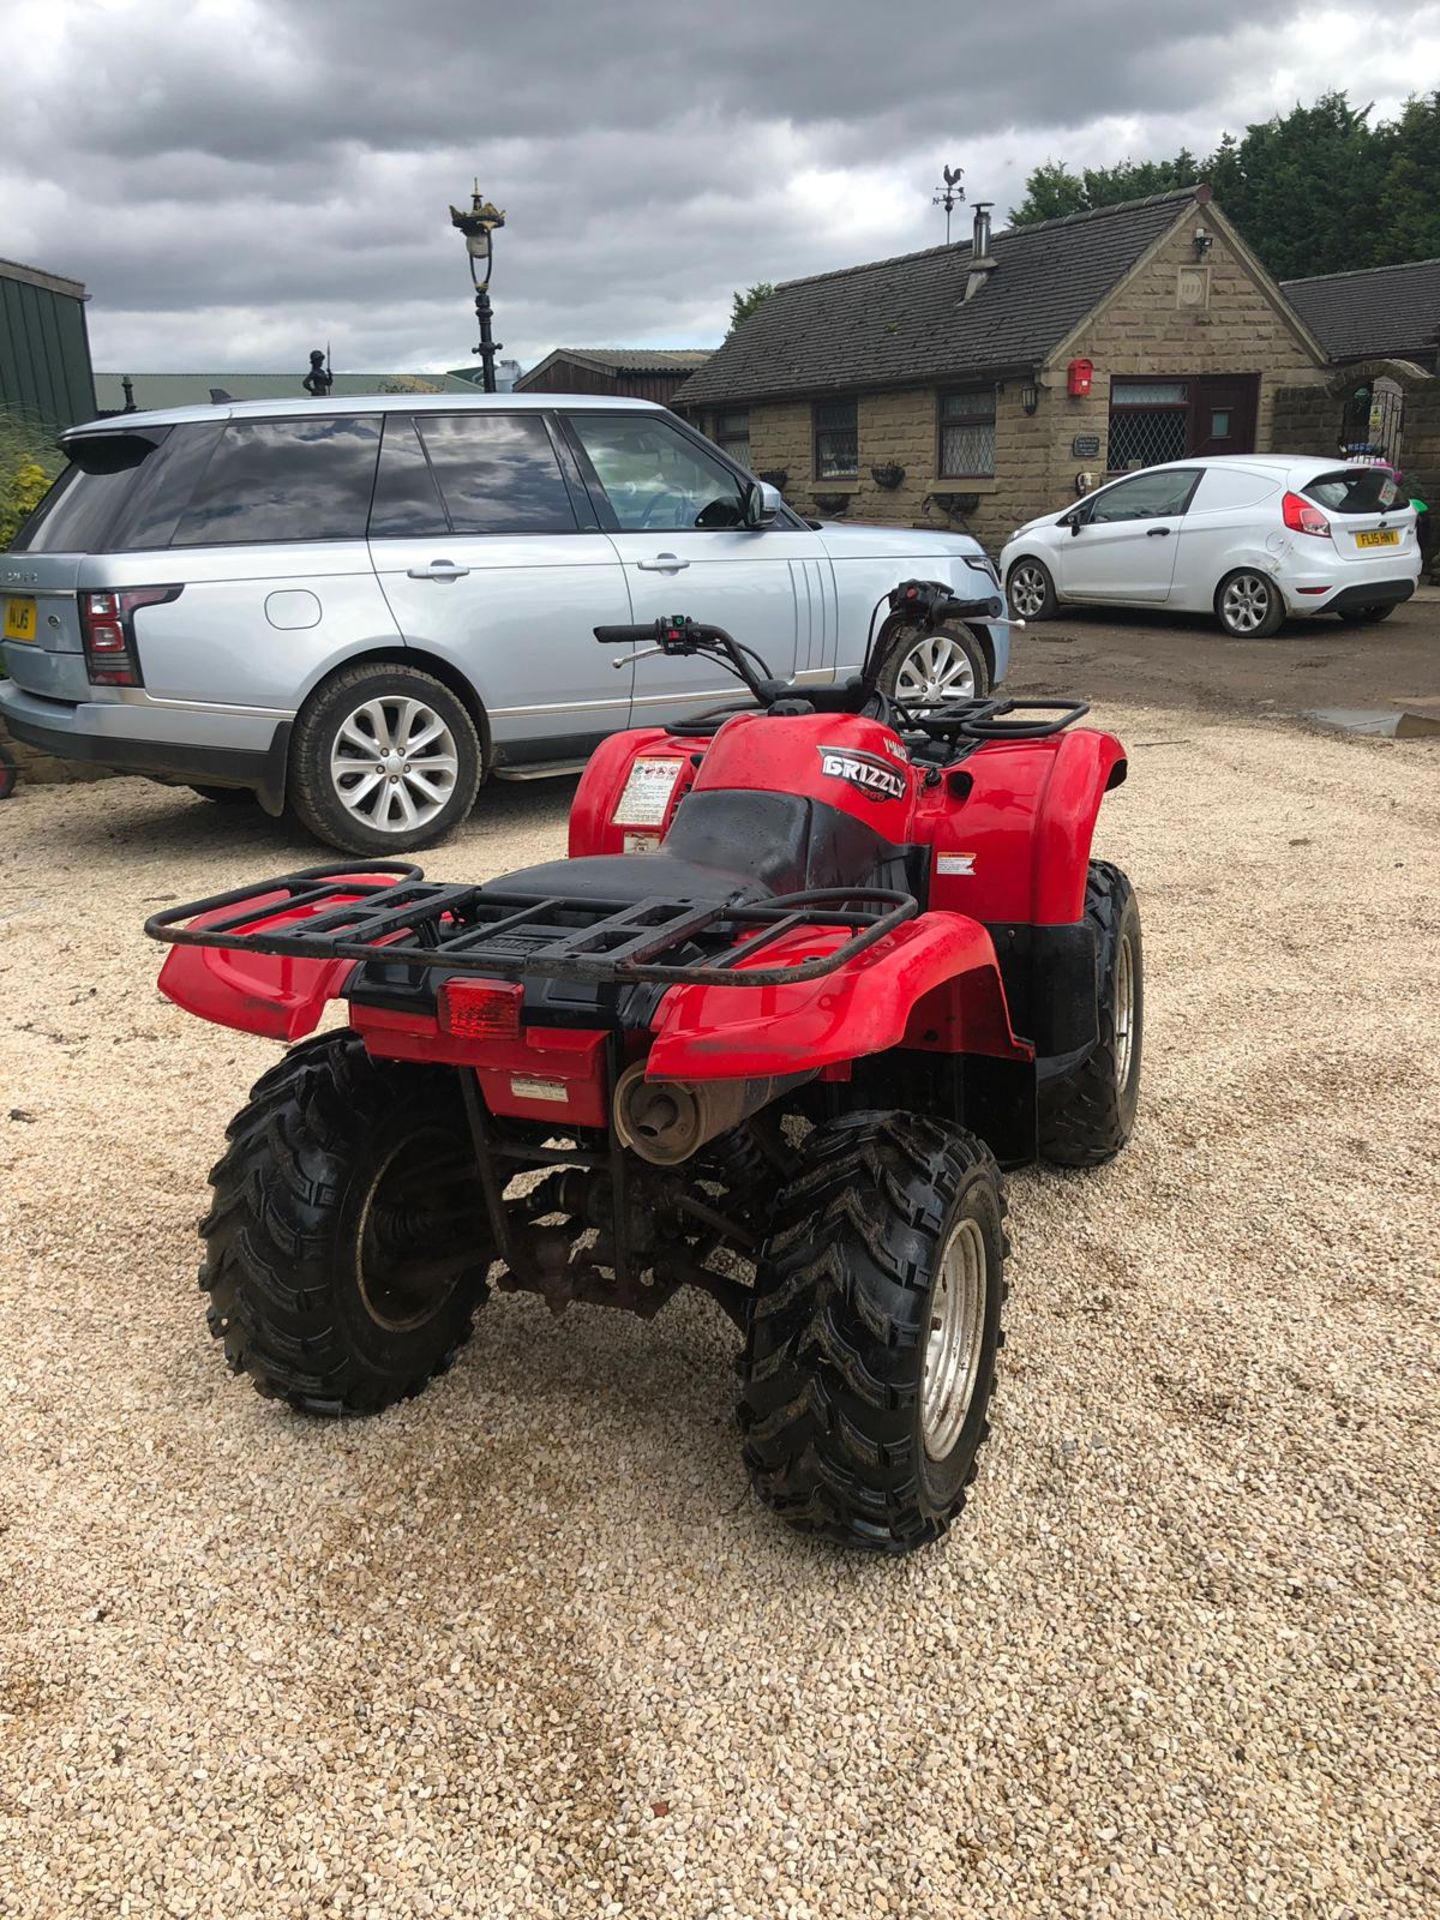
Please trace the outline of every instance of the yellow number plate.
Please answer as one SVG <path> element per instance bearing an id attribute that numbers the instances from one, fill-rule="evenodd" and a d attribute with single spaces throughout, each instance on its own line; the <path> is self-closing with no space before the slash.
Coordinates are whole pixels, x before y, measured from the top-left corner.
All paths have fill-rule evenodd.
<path id="1" fill-rule="evenodd" d="M 3 638 L 18 641 L 32 641 L 36 638 L 37 622 L 37 609 L 34 597 L 9 597 L 5 603 L 3 633 Z"/>
<path id="2" fill-rule="evenodd" d="M 1357 547 L 1370 548 L 1391 546 L 1399 543 L 1400 535 L 1398 530 L 1376 530 L 1356 533 L 1355 538 Z"/>

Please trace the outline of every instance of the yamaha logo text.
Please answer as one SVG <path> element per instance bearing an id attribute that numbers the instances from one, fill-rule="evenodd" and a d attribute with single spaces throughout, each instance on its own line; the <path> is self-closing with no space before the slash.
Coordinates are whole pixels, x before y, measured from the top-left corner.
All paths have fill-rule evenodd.
<path id="1" fill-rule="evenodd" d="M 873 799 L 904 799 L 907 789 L 906 779 L 902 773 L 884 760 L 866 753 L 821 745 L 819 749 L 824 775 L 843 779 Z"/>

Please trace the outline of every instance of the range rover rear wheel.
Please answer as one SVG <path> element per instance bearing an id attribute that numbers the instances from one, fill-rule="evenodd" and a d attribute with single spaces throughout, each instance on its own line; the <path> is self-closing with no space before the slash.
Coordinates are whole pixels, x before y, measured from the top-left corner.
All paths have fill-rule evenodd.
<path id="1" fill-rule="evenodd" d="M 344 670 L 319 689 L 298 719 L 292 744 L 290 796 L 301 823 L 325 843 L 358 854 L 401 852 L 437 843 L 463 821 L 473 806 L 482 772 L 481 748 L 475 725 L 461 700 L 436 678 L 407 666 L 381 664 Z"/>

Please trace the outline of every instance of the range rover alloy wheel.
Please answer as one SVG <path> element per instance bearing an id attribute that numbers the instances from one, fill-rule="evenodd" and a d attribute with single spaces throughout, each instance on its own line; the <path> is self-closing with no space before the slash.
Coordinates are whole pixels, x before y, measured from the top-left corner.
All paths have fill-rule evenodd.
<path id="1" fill-rule="evenodd" d="M 346 670 L 321 689 L 298 720 L 292 752 L 291 797 L 303 824 L 328 844 L 356 853 L 400 852 L 436 843 L 464 819 L 473 805 L 481 774 L 481 747 L 473 720 L 455 694 L 435 678 L 411 667 L 380 665 Z"/>

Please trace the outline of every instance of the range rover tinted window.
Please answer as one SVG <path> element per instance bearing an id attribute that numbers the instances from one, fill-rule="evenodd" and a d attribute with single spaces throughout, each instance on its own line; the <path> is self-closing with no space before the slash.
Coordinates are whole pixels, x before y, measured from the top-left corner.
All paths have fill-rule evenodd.
<path id="1" fill-rule="evenodd" d="M 369 525 L 371 538 L 439 536 L 451 531 L 436 481 L 412 418 L 393 414 L 386 417 L 381 455 Z"/>
<path id="2" fill-rule="evenodd" d="M 536 414 L 479 413 L 418 416 L 416 422 L 443 498 L 452 531 L 457 533 L 500 534 L 573 532 L 578 522 L 544 420 Z"/>
<path id="3" fill-rule="evenodd" d="M 164 444 L 171 430 L 164 426 L 138 431 L 98 433 L 66 442 L 69 464 L 15 536 L 10 550 L 40 553 L 104 551 L 112 525 L 146 465 Z"/>
<path id="4" fill-rule="evenodd" d="M 377 416 L 300 416 L 265 420 L 229 420 L 173 536 L 174 546 L 301 541 L 365 537 L 382 426 Z"/>
<path id="5" fill-rule="evenodd" d="M 118 511 L 105 542 L 107 550 L 115 552 L 167 547 L 171 542 L 178 523 L 222 433 L 224 421 L 182 424 L 172 429 L 163 448 L 142 467 Z"/>

